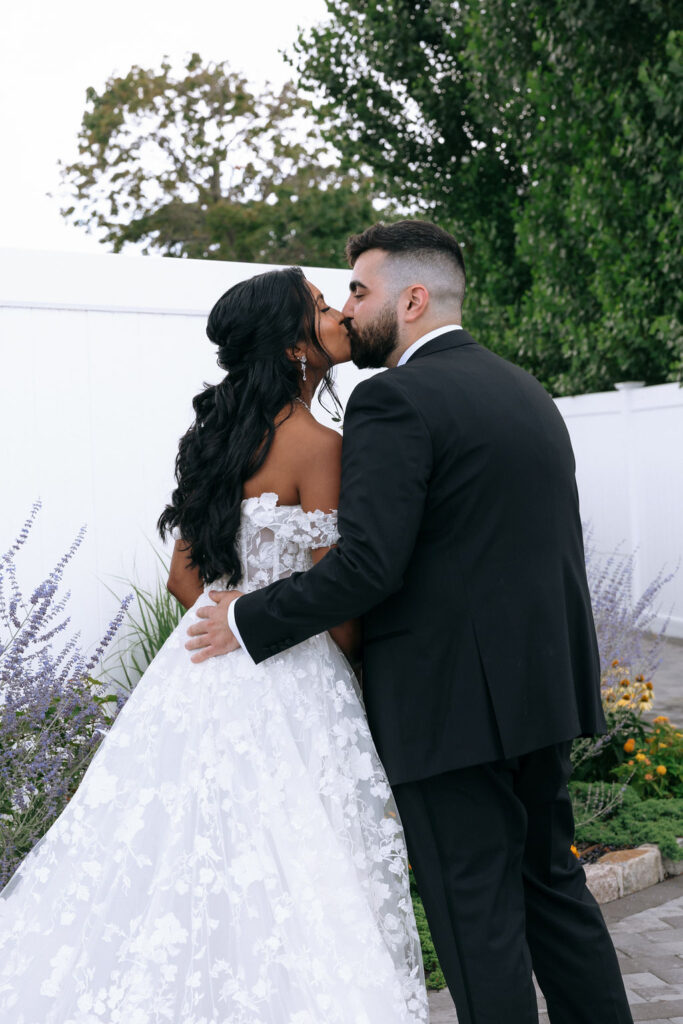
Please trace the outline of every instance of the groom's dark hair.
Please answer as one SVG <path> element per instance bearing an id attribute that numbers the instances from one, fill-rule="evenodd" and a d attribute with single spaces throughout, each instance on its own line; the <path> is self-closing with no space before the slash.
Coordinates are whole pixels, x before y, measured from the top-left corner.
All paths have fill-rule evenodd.
<path id="1" fill-rule="evenodd" d="M 371 249 L 378 249 L 392 253 L 412 253 L 416 251 L 432 251 L 450 255 L 464 276 L 465 266 L 460 246 L 453 235 L 431 222 L 407 219 L 388 224 L 379 222 L 366 229 L 362 233 L 350 236 L 346 245 L 346 256 L 351 268 L 362 253 Z"/>
<path id="2" fill-rule="evenodd" d="M 350 236 L 346 245 L 346 255 L 349 265 L 353 267 L 361 254 L 372 249 L 382 250 L 398 261 L 416 261 L 424 265 L 439 265 L 442 271 L 447 270 L 453 286 L 453 290 L 461 306 L 465 288 L 465 265 L 461 249 L 453 235 L 431 222 L 420 220 L 403 220 L 388 224 L 379 222 L 356 235 Z"/>

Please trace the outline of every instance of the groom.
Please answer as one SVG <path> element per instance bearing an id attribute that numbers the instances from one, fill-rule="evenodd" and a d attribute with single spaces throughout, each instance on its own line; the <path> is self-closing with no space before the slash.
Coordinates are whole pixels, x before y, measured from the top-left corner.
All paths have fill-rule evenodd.
<path id="1" fill-rule="evenodd" d="M 257 663 L 345 620 L 363 616 L 363 696 L 375 743 L 395 793 L 411 860 L 442 967 L 462 1024 L 532 1024 L 538 1021 L 532 967 L 546 998 L 552 1024 L 631 1024 L 632 1020 L 610 936 L 573 852 L 573 820 L 567 786 L 572 738 L 604 731 L 596 641 L 586 580 L 573 454 L 564 421 L 536 379 L 482 347 L 460 326 L 466 274 L 459 246 L 451 235 L 427 221 L 375 225 L 349 240 L 347 252 L 353 274 L 346 308 L 356 366 L 390 368 L 356 386 L 345 415 L 338 543 L 316 567 L 248 595 L 221 594 L 192 632 L 196 661 L 243 646 Z"/>

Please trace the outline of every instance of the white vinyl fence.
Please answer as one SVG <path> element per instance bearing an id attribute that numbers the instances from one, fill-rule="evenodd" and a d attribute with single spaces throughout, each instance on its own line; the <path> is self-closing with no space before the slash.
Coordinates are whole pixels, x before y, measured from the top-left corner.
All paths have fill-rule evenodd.
<path id="1" fill-rule="evenodd" d="M 220 380 L 214 347 L 205 336 L 206 316 L 214 301 L 233 283 L 268 268 L 254 265 L 106 255 L 80 255 L 0 249 L 0 554 L 10 546 L 33 502 L 40 497 L 44 508 L 17 565 L 25 593 L 51 570 L 84 522 L 88 535 L 67 574 L 72 620 L 89 649 L 104 631 L 117 605 L 107 586 L 125 594 L 126 586 L 115 577 L 133 578 L 147 586 L 153 583 L 159 568 L 151 544 L 162 551 L 154 524 L 173 487 L 173 466 L 178 439 L 192 419 L 191 400 L 203 383 Z M 679 510 L 683 499 L 683 393 L 674 385 L 635 392 L 594 395 L 558 401 L 575 443 L 584 519 L 592 521 L 601 550 L 639 546 L 639 582 L 645 585 L 661 565 L 674 566 L 683 549 Z M 349 272 L 311 268 L 306 272 L 338 309 L 345 301 Z M 671 631 L 683 637 L 683 570 L 667 591 L 666 601 L 675 605 Z M 338 369 L 338 389 L 343 402 L 364 374 L 347 365 Z"/>
<path id="2" fill-rule="evenodd" d="M 661 569 L 671 573 L 681 561 L 678 572 L 662 593 L 660 622 L 669 617 L 668 635 L 683 638 L 683 387 L 673 384 L 636 388 L 558 399 L 557 404 L 567 424 L 576 456 L 577 476 L 583 519 L 591 524 L 597 549 L 608 554 L 621 546 L 621 550 L 635 553 L 634 598 L 639 597 Z"/>

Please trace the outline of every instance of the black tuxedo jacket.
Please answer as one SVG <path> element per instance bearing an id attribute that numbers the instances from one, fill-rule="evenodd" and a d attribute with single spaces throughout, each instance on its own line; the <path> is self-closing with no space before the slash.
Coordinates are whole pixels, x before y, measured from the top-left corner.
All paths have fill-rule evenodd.
<path id="1" fill-rule="evenodd" d="M 453 331 L 424 344 L 407 363 L 360 383 L 351 396 L 345 417 L 338 543 L 315 567 L 240 598 L 235 610 L 237 625 L 248 652 L 258 662 L 350 618 L 362 616 L 364 628 L 363 679 L 365 705 L 375 742 L 391 783 L 411 781 L 461 767 L 518 755 L 578 736 L 604 731 L 597 647 L 586 577 L 573 452 L 565 425 L 551 398 L 533 377 L 474 342 L 466 331 Z"/>

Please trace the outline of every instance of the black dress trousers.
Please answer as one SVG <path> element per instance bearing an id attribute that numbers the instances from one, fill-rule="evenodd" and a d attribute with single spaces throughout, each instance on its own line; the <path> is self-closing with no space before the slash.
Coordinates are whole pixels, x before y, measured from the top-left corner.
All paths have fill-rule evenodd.
<path id="1" fill-rule="evenodd" d="M 451 771 L 437 776 L 393 787 L 407 840 L 409 855 L 444 974 L 457 1008 L 459 1024 L 538 1024 L 538 1009 L 531 975 L 532 967 L 546 999 L 552 1024 L 633 1024 L 614 948 L 599 907 L 586 886 L 584 871 L 570 849 L 575 831 L 568 787 L 571 743 L 561 743 L 515 758 Z"/>

